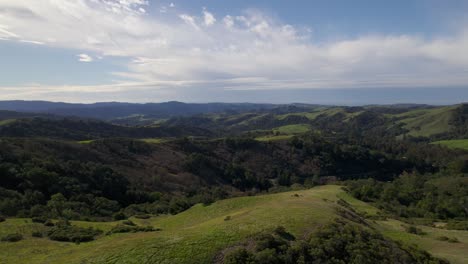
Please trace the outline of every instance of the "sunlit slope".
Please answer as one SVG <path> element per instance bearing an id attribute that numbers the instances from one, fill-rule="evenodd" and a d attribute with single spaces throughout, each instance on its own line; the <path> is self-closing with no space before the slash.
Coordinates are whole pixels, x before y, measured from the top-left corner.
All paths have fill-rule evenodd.
<path id="1" fill-rule="evenodd" d="M 174 216 L 161 216 L 145 220 L 132 219 L 136 224 L 149 225 L 163 229 L 157 232 L 116 234 L 101 237 L 92 242 L 77 244 L 51 241 L 45 238 L 31 238 L 30 233 L 41 224 L 33 224 L 27 219 L 10 219 L 0 224 L 0 235 L 18 231 L 25 234 L 25 239 L 15 243 L 0 242 L 0 263 L 144 263 L 210 263 L 220 250 L 235 244 L 251 235 L 264 231 L 269 231 L 281 225 L 300 238 L 312 233 L 324 224 L 339 216 L 336 211 L 338 198 L 344 199 L 359 212 L 365 212 L 369 215 L 375 214 L 377 209 L 348 195 L 338 186 L 321 186 L 313 189 L 258 196 L 234 198 L 216 202 L 208 206 L 197 205 L 186 211 Z M 464 252 L 468 251 L 467 232 L 455 231 L 460 241 L 454 250 L 448 242 L 436 241 L 436 243 L 447 243 L 445 252 L 443 247 L 434 248 L 432 243 L 434 235 L 428 229 L 428 235 L 419 239 L 428 243 L 421 243 L 421 248 L 431 250 L 437 256 L 445 257 L 455 263 L 465 263 Z M 405 231 L 398 225 L 389 225 L 377 221 L 374 225 L 388 235 L 397 239 L 406 235 Z M 72 222 L 76 225 L 97 227 L 105 231 L 118 223 L 106 223 Z M 404 239 L 404 243 L 413 243 L 413 240 Z M 435 230 L 440 233 L 445 230 Z"/>
<path id="2" fill-rule="evenodd" d="M 455 140 L 445 140 L 433 142 L 432 144 L 436 144 L 443 145 L 449 148 L 456 149 L 463 149 L 468 150 L 468 139 L 457 139 Z"/>
<path id="3" fill-rule="evenodd" d="M 210 261 L 218 251 L 243 239 L 250 235 L 282 225 L 299 237 L 316 226 L 324 224 L 335 217 L 336 195 L 342 190 L 337 186 L 325 186 L 309 190 L 251 197 L 242 197 L 220 201 L 208 206 L 197 205 L 186 211 L 174 216 L 162 216 L 147 220 L 131 219 L 140 224 L 150 224 L 163 230 L 158 232 L 110 235 L 99 238 L 95 241 L 77 245 L 72 243 L 55 242 L 44 238 L 31 238 L 30 233 L 36 224 L 31 224 L 30 220 L 20 219 L 10 219 L 0 224 L 1 235 L 15 231 L 25 233 L 26 239 L 16 243 L 0 243 L 0 263 L 205 263 Z M 74 222 L 79 225 L 96 225 L 102 229 L 108 229 L 117 223 L 96 223 Z M 231 216 L 231 220 L 225 221 L 226 216 Z"/>
<path id="4" fill-rule="evenodd" d="M 449 131 L 451 127 L 449 123 L 452 117 L 454 109 L 459 106 L 451 106 L 447 107 L 443 107 L 428 109 L 421 109 L 409 111 L 402 114 L 396 115 L 400 120 L 397 122 L 403 123 L 405 128 L 409 130 L 408 135 L 415 136 L 429 136 L 442 133 Z"/>

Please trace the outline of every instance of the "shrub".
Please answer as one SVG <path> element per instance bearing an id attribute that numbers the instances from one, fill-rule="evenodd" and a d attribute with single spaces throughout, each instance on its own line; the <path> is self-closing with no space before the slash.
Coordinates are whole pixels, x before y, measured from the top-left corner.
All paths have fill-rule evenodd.
<path id="1" fill-rule="evenodd" d="M 149 219 L 151 216 L 147 214 L 138 214 L 140 215 L 136 215 L 133 217 L 140 219 Z"/>
<path id="2" fill-rule="evenodd" d="M 17 233 L 12 233 L 14 234 L 9 234 L 1 238 L 1 241 L 8 242 L 17 242 L 23 239 L 23 236 L 22 235 Z"/>
<path id="3" fill-rule="evenodd" d="M 449 238 L 448 241 L 448 242 L 453 243 L 459 243 L 459 240 L 455 237 L 451 237 L 453 238 Z"/>
<path id="4" fill-rule="evenodd" d="M 125 214 L 122 212 L 118 212 L 113 215 L 113 219 L 117 221 L 126 219 L 127 218 Z"/>
<path id="5" fill-rule="evenodd" d="M 468 221 L 449 221 L 446 226 L 447 229 L 458 230 L 468 230 Z"/>
<path id="6" fill-rule="evenodd" d="M 254 257 L 252 253 L 248 252 L 245 248 L 241 248 L 233 251 L 228 254 L 224 257 L 224 263 L 227 264 L 238 264 L 251 263 L 254 261 Z"/>
<path id="7" fill-rule="evenodd" d="M 107 232 L 108 235 L 116 233 L 127 233 L 146 232 L 159 231 L 162 229 L 156 228 L 156 229 L 150 226 L 142 226 L 144 227 L 138 226 L 132 226 L 120 224 L 114 226 L 111 230 Z"/>
<path id="8" fill-rule="evenodd" d="M 448 241 L 449 239 L 449 237 L 445 236 L 440 236 L 436 238 L 437 240 L 444 241 Z"/>
<path id="9" fill-rule="evenodd" d="M 231 216 L 226 216 L 224 219 L 224 221 L 228 221 L 231 220 Z"/>
<path id="10" fill-rule="evenodd" d="M 290 233 L 286 231 L 285 227 L 281 226 L 277 226 L 279 227 L 275 228 L 274 233 L 284 239 L 289 240 L 295 240 L 295 237 Z"/>
<path id="11" fill-rule="evenodd" d="M 52 220 L 48 219 L 50 220 L 46 220 L 44 223 L 44 227 L 45 226 L 51 227 L 55 225 Z"/>
<path id="12" fill-rule="evenodd" d="M 0 217 L 0 222 L 4 222 L 6 220 L 5 217 L 4 218 L 1 214 Z"/>
<path id="13" fill-rule="evenodd" d="M 412 226 L 406 226 L 405 228 L 408 233 L 419 235 L 425 235 L 426 233 L 421 229 L 411 225 Z"/>
<path id="14" fill-rule="evenodd" d="M 324 226 L 317 232 L 313 234 L 308 239 L 294 240 L 289 240 L 284 238 L 285 234 L 289 234 L 284 227 L 277 227 L 272 234 L 263 234 L 252 237 L 244 246 L 225 255 L 224 259 L 224 263 L 235 264 L 263 263 L 267 264 L 292 263 L 357 263 L 361 264 L 370 263 L 422 263 L 447 264 L 447 261 L 435 258 L 428 253 L 413 247 L 406 247 L 401 244 L 386 239 L 380 234 L 370 229 L 364 228 L 359 225 L 342 220 L 337 220 L 325 226 Z M 255 247 L 250 246 L 253 241 Z"/>
<path id="15" fill-rule="evenodd" d="M 136 226 L 136 224 L 130 220 L 125 220 L 127 221 L 123 221 L 122 224 L 130 226 Z"/>
<path id="16" fill-rule="evenodd" d="M 38 216 L 39 217 L 32 217 L 32 222 L 35 223 L 40 223 L 44 224 L 47 220 L 46 218 Z"/>
<path id="17" fill-rule="evenodd" d="M 42 238 L 43 237 L 43 233 L 38 231 L 33 231 L 31 235 L 32 235 L 32 237 Z"/>
<path id="18" fill-rule="evenodd" d="M 75 242 L 75 243 L 92 241 L 97 236 L 103 232 L 97 229 L 91 228 L 84 228 L 63 224 L 58 224 L 49 231 L 47 235 L 48 235 L 49 239 L 57 241 L 70 242 Z"/>

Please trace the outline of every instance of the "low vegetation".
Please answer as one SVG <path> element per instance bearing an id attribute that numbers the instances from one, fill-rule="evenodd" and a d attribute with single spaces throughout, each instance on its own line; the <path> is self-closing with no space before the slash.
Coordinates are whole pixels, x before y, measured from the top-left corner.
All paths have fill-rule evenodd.
<path id="1" fill-rule="evenodd" d="M 468 150 L 468 139 L 454 139 L 452 140 L 445 140 L 433 142 L 432 144 L 436 144 L 445 146 L 449 148 L 457 149 L 461 149 Z"/>
<path id="2" fill-rule="evenodd" d="M 22 235 L 17 233 L 12 233 L 14 234 L 9 234 L 2 237 L 0 240 L 4 242 L 17 242 L 23 239 L 23 237 Z"/>
<path id="3" fill-rule="evenodd" d="M 254 247 L 250 246 L 250 250 L 243 247 L 238 248 L 227 254 L 224 258 L 224 263 L 229 264 L 262 263 L 329 263 L 331 260 L 334 263 L 352 263 L 361 264 L 386 263 L 390 264 L 395 263 L 448 263 L 450 262 L 432 257 L 429 253 L 412 247 L 406 247 L 385 238 L 380 234 L 372 230 L 341 220 L 335 220 L 335 221 L 323 227 L 318 231 L 310 236 L 310 238 L 297 240 L 290 234 L 284 231 L 284 228 L 279 227 L 273 234 L 263 234 L 253 238 Z M 277 232 L 279 228 L 281 232 Z"/>
<path id="4" fill-rule="evenodd" d="M 66 242 L 73 242 L 77 243 L 84 242 L 88 242 L 93 240 L 103 232 L 101 230 L 92 228 L 93 227 L 85 228 L 71 225 L 68 221 L 59 221 L 55 226 L 50 228 L 47 233 L 48 238 L 52 240 Z"/>

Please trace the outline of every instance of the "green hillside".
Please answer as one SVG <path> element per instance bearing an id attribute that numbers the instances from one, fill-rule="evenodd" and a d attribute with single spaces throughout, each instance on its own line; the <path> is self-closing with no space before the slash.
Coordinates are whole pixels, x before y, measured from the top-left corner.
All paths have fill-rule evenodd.
<path id="1" fill-rule="evenodd" d="M 306 124 L 297 124 L 295 125 L 289 125 L 278 127 L 273 129 L 274 132 L 277 132 L 283 134 L 298 134 L 305 133 L 309 131 L 310 131 L 310 126 Z"/>
<path id="2" fill-rule="evenodd" d="M 219 252 L 227 247 L 237 244 L 250 236 L 261 232 L 270 231 L 279 226 L 283 226 L 297 238 L 315 232 L 322 226 L 335 218 L 342 218 L 337 212 L 339 198 L 343 199 L 359 212 L 364 212 L 368 215 L 375 215 L 378 209 L 351 197 L 338 186 L 329 185 L 306 190 L 296 191 L 267 195 L 235 198 L 219 201 L 207 206 L 199 204 L 186 211 L 173 216 L 160 216 L 147 219 L 130 219 L 140 225 L 149 225 L 162 229 L 162 231 L 139 233 L 116 234 L 99 237 L 96 241 L 78 244 L 51 241 L 46 238 L 32 238 L 30 232 L 43 228 L 42 224 L 33 223 L 28 219 L 8 219 L 0 224 L 0 235 L 16 232 L 24 234 L 25 239 L 16 243 L 0 242 L 0 263 L 210 263 Z M 369 223 L 389 237 L 400 240 L 405 243 L 418 243 L 422 249 L 428 250 L 436 256 L 444 257 L 454 263 L 466 263 L 468 247 L 468 231 L 450 231 L 460 242 L 456 244 L 435 240 L 438 235 L 447 231 L 433 228 L 424 228 L 428 234 L 423 237 L 414 237 L 403 230 L 400 222 L 390 221 L 381 221 L 372 223 L 369 219 Z M 92 223 L 88 222 L 73 222 L 73 225 L 86 227 L 92 226 L 108 232 L 117 222 Z"/>
<path id="3" fill-rule="evenodd" d="M 452 117 L 454 109 L 458 106 L 451 106 L 449 107 L 441 107 L 429 109 L 421 109 L 404 112 L 403 114 L 395 115 L 399 120 L 399 122 L 404 124 L 404 128 L 409 130 L 408 135 L 415 136 L 429 136 L 437 134 L 444 133 L 449 131 L 451 127 L 449 123 Z"/>
<path id="4" fill-rule="evenodd" d="M 463 149 L 468 150 L 468 139 L 460 139 L 458 140 L 445 140 L 433 142 L 432 144 L 436 144 L 443 145 L 449 148 L 458 149 Z"/>
<path id="5" fill-rule="evenodd" d="M 7 119 L 3 120 L 0 120 L 0 126 L 5 125 L 11 124 L 12 123 L 16 121 L 15 119 Z"/>

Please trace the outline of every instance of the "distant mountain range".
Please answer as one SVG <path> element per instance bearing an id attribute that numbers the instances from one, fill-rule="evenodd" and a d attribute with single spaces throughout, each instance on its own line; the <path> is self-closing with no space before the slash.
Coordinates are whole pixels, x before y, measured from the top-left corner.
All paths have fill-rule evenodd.
<path id="1" fill-rule="evenodd" d="M 38 115 L 73 116 L 85 118 L 92 118 L 105 120 L 126 119 L 141 116 L 152 119 L 164 119 L 179 116 L 190 116 L 199 114 L 218 113 L 228 113 L 232 114 L 245 112 L 260 111 L 269 111 L 274 110 L 278 114 L 313 110 L 314 108 L 323 107 L 323 105 L 307 104 L 300 103 L 294 104 L 268 104 L 246 103 L 184 103 L 175 101 L 159 103 L 146 103 L 104 102 L 88 104 L 41 101 L 32 101 L 15 100 L 11 101 L 0 101 L 0 110 L 28 113 L 34 113 Z M 415 108 L 428 107 L 427 105 L 413 104 L 385 105 L 390 108 L 404 108 L 408 109 Z"/>
<path id="2" fill-rule="evenodd" d="M 238 112 L 271 109 L 280 105 L 268 104 L 240 103 L 207 103 L 203 104 L 174 102 L 138 104 L 134 103 L 109 102 L 103 103 L 85 104 L 65 103 L 41 101 L 0 101 L 0 110 L 4 110 L 20 112 L 25 112 L 44 113 L 65 116 L 76 116 L 81 117 L 103 119 L 108 120 L 135 115 L 151 116 L 153 118 L 167 118 L 175 116 L 186 116 L 205 113 L 230 112 Z"/>

